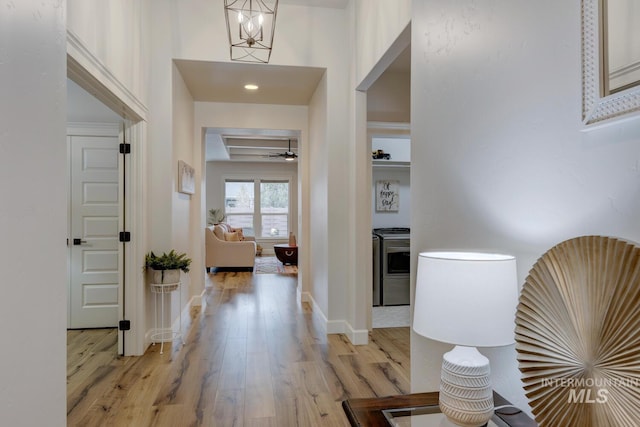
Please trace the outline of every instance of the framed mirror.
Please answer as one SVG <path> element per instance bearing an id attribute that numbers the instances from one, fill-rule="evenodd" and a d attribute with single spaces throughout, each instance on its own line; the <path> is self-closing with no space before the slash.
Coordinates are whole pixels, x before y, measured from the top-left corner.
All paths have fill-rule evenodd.
<path id="1" fill-rule="evenodd" d="M 633 17 L 640 15 L 638 2 L 633 0 L 582 0 L 582 56 L 583 64 L 582 73 L 583 93 L 582 114 L 583 124 L 590 128 L 597 124 L 603 124 L 640 112 L 640 35 L 636 25 L 626 25 L 625 22 L 633 23 L 638 21 Z"/>

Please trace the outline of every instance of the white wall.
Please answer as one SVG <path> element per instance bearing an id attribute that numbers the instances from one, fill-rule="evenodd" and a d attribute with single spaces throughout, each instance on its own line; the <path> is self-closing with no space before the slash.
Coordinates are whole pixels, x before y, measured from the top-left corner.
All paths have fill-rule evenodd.
<path id="1" fill-rule="evenodd" d="M 327 237 L 329 233 L 329 226 L 327 220 L 329 214 L 328 197 L 328 180 L 329 170 L 327 162 L 323 161 L 328 155 L 328 150 L 326 144 L 314 144 L 309 147 L 308 153 L 309 201 L 310 210 L 308 214 L 309 224 L 313 224 L 308 233 L 308 262 L 312 259 L 319 266 L 328 266 L 329 242 L 327 238 L 321 238 L 322 233 Z M 327 80 L 326 75 L 320 82 L 316 91 L 313 96 L 309 106 L 309 118 L 310 140 L 326 140 L 327 104 Z M 329 299 L 328 278 L 328 268 L 315 268 L 310 271 L 310 280 L 305 290 L 325 318 L 328 314 Z"/>
<path id="2" fill-rule="evenodd" d="M 172 73 L 173 86 L 172 95 L 174 105 L 173 112 L 173 136 L 172 140 L 173 156 L 170 176 L 173 178 L 172 193 L 173 197 L 172 236 L 172 248 L 179 252 L 186 253 L 192 260 L 189 273 L 181 273 L 181 281 L 182 303 L 186 304 L 193 296 L 198 296 L 205 290 L 201 279 L 204 266 L 198 255 L 201 251 L 198 237 L 202 234 L 200 227 L 196 226 L 200 218 L 200 198 L 204 196 L 200 187 L 201 168 L 195 166 L 201 152 L 195 148 L 193 142 L 195 138 L 193 126 L 194 118 L 194 101 L 180 73 L 174 63 Z M 198 192 L 191 195 L 179 192 L 179 174 L 178 161 L 183 161 L 196 170 L 195 181 Z M 182 309 L 179 304 L 180 299 L 173 295 L 171 318 L 175 320 L 181 313 Z"/>
<path id="3" fill-rule="evenodd" d="M 504 0 L 481 4 L 470 0 L 445 2 L 426 0 L 413 3 L 412 40 L 412 76 L 429 76 L 421 79 L 412 79 L 412 116 L 421 118 L 412 122 L 412 182 L 422 185 L 412 185 L 412 253 L 433 248 L 459 248 L 508 252 L 517 256 L 519 280 L 521 284 L 536 259 L 558 242 L 579 235 L 602 234 L 640 241 L 640 172 L 637 166 L 640 159 L 640 123 L 637 119 L 582 133 L 580 121 L 581 110 L 580 3 L 545 0 L 535 3 Z M 449 347 L 412 334 L 412 390 L 437 390 L 441 354 Z M 491 358 L 495 389 L 519 406 L 526 406 L 513 346 L 484 352 Z"/>
<path id="4" fill-rule="evenodd" d="M 383 0 L 356 0 L 355 17 L 357 23 L 356 42 L 357 49 L 356 64 L 356 84 L 358 84 L 368 75 L 391 45 L 411 20 L 411 8 L 412 2 L 408 0 L 397 0 L 393 1 Z"/>
<path id="5" fill-rule="evenodd" d="M 2 42 L 0 65 L 0 175 L 0 237 L 0 263 L 3 273 L 0 315 L 5 326 L 3 334 L 4 344 L 0 367 L 0 426 L 27 426 L 44 425 L 60 427 L 66 425 L 66 245 L 66 131 L 65 4 L 54 0 L 24 0 L 17 2 L 4 2 L 0 10 L 0 38 Z"/>
<path id="6" fill-rule="evenodd" d="M 115 93 L 123 92 L 130 92 L 132 96 L 143 102 L 147 99 L 148 89 L 147 72 L 148 68 L 146 52 L 147 34 L 148 29 L 146 15 L 148 11 L 147 1 L 105 0 L 66 0 L 68 6 L 67 11 L 67 26 L 69 31 L 78 38 L 95 59 L 106 67 L 109 73 L 113 76 L 112 80 L 101 81 Z"/>
<path id="7" fill-rule="evenodd" d="M 411 80 L 409 71 L 393 70 L 394 71 L 387 70 L 377 79 L 367 91 L 367 120 L 374 122 L 392 122 L 409 123 L 411 119 L 410 108 L 410 86 Z"/>

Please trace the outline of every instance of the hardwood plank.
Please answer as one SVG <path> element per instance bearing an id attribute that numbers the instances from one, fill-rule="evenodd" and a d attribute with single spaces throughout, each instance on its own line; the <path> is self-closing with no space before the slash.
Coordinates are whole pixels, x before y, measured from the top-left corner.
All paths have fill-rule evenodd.
<path id="1" fill-rule="evenodd" d="M 245 387 L 245 408 L 244 412 L 245 420 L 256 418 L 268 418 L 276 416 L 274 394 L 271 371 L 270 370 L 269 355 L 266 353 L 252 353 L 247 356 Z"/>
<path id="2" fill-rule="evenodd" d="M 224 357 L 222 364 L 221 373 L 218 388 L 226 390 L 244 389 L 246 369 L 246 338 L 228 337 Z"/>
<path id="3" fill-rule="evenodd" d="M 369 389 L 360 389 L 354 380 L 352 371 L 342 362 L 338 356 L 328 352 L 320 365 L 329 390 L 334 397 L 336 401 L 341 401 L 353 396 L 368 397 L 372 397 L 376 395 Z"/>
<path id="4" fill-rule="evenodd" d="M 165 354 L 159 355 L 159 346 L 150 346 L 142 357 L 116 357 L 117 332 L 68 331 L 68 426 L 239 426 L 347 426 L 348 422 L 341 405 L 344 399 L 396 394 L 409 392 L 409 328 L 374 329 L 370 334 L 371 342 L 366 346 L 353 346 L 344 335 L 326 335 L 314 316 L 310 305 L 296 300 L 296 277 L 289 275 L 265 274 L 255 275 L 249 272 L 224 272 L 206 275 L 205 306 L 192 311 L 183 328 L 184 343 L 165 343 Z"/>
<path id="5" fill-rule="evenodd" d="M 81 366 L 96 353 L 107 352 L 112 353 L 115 357 L 114 347 L 117 343 L 117 330 L 113 328 L 107 329 L 71 330 L 68 335 L 67 352 L 67 361 L 68 377 L 73 376 L 73 368 Z"/>
<path id="6" fill-rule="evenodd" d="M 348 355 L 350 356 L 338 356 L 353 373 L 354 373 L 357 383 L 366 389 L 370 389 L 376 396 L 384 396 L 408 393 L 409 387 L 399 376 L 394 374 L 394 368 L 388 363 L 372 363 L 368 362 L 368 358 L 360 359 L 356 356 Z"/>
<path id="7" fill-rule="evenodd" d="M 344 334 L 333 334 L 328 336 L 328 342 L 330 345 L 329 347 L 332 353 L 336 355 L 353 354 L 359 353 L 358 352 L 355 347 Z M 361 346 L 362 349 L 367 346 Z"/>
<path id="8" fill-rule="evenodd" d="M 111 369 L 110 363 L 116 358 L 115 349 L 110 352 L 102 352 L 92 355 L 90 359 L 83 361 L 81 364 L 73 366 L 70 370 L 68 367 L 67 388 L 68 401 L 73 407 L 73 402 L 83 398 L 88 392 L 90 388 L 95 387 L 98 382 L 105 378 Z"/>
<path id="9" fill-rule="evenodd" d="M 216 420 L 212 425 L 224 427 L 227 426 L 244 426 L 244 421 L 243 417 L 244 411 L 244 391 L 240 389 L 230 390 L 218 390 L 215 398 L 213 414 L 211 421 Z"/>
<path id="10" fill-rule="evenodd" d="M 382 361 L 390 363 L 403 378 L 405 382 L 410 383 L 410 365 L 409 350 L 408 346 L 397 345 L 399 339 L 389 339 L 389 332 L 385 330 L 381 330 L 378 334 L 375 329 L 371 336 L 371 341 L 369 347 L 376 348 L 376 354 L 380 356 L 383 355 Z M 410 339 L 408 333 L 404 334 L 406 340 Z M 407 332 L 409 328 L 389 328 L 392 329 L 405 329 Z"/>
<path id="11" fill-rule="evenodd" d="M 321 393 L 316 395 L 307 397 L 303 399 L 303 407 L 306 420 L 298 425 L 321 426 L 347 426 L 349 425 L 346 419 L 346 416 L 338 410 L 340 408 L 339 404 L 334 401 L 328 393 Z"/>
<path id="12" fill-rule="evenodd" d="M 292 397 L 285 399 L 278 399 L 279 403 L 276 408 L 276 414 L 277 425 L 285 427 L 308 426 L 312 426 L 311 422 L 299 397 Z"/>
<path id="13" fill-rule="evenodd" d="M 283 425 L 278 423 L 277 417 L 270 417 L 268 418 L 254 418 L 246 420 L 244 426 L 247 427 L 280 427 Z"/>
<path id="14" fill-rule="evenodd" d="M 67 424 L 83 426 L 88 425 L 112 425 L 109 421 L 119 413 L 119 408 L 126 406 L 133 396 L 140 396 L 136 391 L 147 386 L 147 381 L 154 382 L 164 379 L 164 366 L 153 363 L 152 358 L 117 358 L 108 366 L 104 367 L 108 375 L 101 376 L 99 381 L 95 381 L 90 385 L 86 398 L 81 400 L 74 405 L 68 414 Z M 142 404 L 146 407 L 151 407 L 153 395 L 145 395 L 145 399 Z"/>

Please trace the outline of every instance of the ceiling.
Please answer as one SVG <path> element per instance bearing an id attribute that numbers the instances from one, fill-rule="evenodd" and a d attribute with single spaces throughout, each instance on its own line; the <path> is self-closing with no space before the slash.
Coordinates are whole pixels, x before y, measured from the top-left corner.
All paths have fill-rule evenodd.
<path id="1" fill-rule="evenodd" d="M 308 105 L 313 94 L 325 71 L 323 68 L 283 66 L 266 64 L 250 64 L 238 62 L 218 62 L 175 60 L 176 65 L 195 101 L 210 102 L 304 105 Z M 206 161 L 282 161 L 278 158 L 267 157 L 274 152 L 286 151 L 288 140 L 292 139 L 292 151 L 297 153 L 297 141 L 298 135 L 286 130 L 248 129 L 206 129 Z M 388 72 L 408 72 L 410 68 L 410 49 L 407 48 L 388 68 Z M 258 84 L 259 90 L 249 91 L 243 88 L 246 83 Z"/>
<path id="2" fill-rule="evenodd" d="M 72 123 L 122 123 L 122 118 L 95 98 L 81 87 L 71 80 L 67 78 L 67 122 Z"/>
<path id="3" fill-rule="evenodd" d="M 210 102 L 304 105 L 308 105 L 310 100 L 325 72 L 324 68 L 284 66 L 268 64 L 256 64 L 237 62 L 216 62 L 181 60 L 174 60 L 176 66 L 195 101 Z M 291 151 L 297 152 L 298 135 L 287 130 L 259 129 L 206 129 L 206 147 L 205 154 L 207 161 L 282 161 L 281 158 L 268 157 L 271 153 L 287 151 L 288 142 L 291 138 Z M 280 4 L 286 4 L 313 7 L 346 8 L 350 0 L 280 0 Z M 410 67 L 410 54 L 408 49 L 387 69 L 391 71 L 408 71 Z M 247 91 L 243 86 L 249 82 L 258 85 L 259 89 L 255 91 Z"/>
<path id="4" fill-rule="evenodd" d="M 325 68 L 289 66 L 235 62 L 218 62 L 183 60 L 174 60 L 176 66 L 195 101 L 207 102 L 308 105 L 310 100 L 325 72 Z M 212 129 L 205 130 L 206 146 L 206 160 L 235 161 L 284 161 L 280 158 L 269 157 L 270 153 L 287 151 L 290 138 L 292 151 L 297 152 L 298 133 L 289 130 L 257 129 Z M 115 122 L 122 121 L 118 116 L 74 83 L 69 80 L 68 89 L 69 99 L 68 121 Z M 350 0 L 279 0 L 283 4 L 317 7 L 345 8 Z M 410 56 L 408 48 L 387 70 L 391 71 L 410 70 Z M 250 91 L 243 88 L 248 82 L 259 86 L 258 90 Z"/>
<path id="5" fill-rule="evenodd" d="M 335 8 L 344 9 L 348 4 L 349 0 L 280 0 L 280 3 L 285 4 L 298 5 L 310 7 L 316 7 Z"/>
<path id="6" fill-rule="evenodd" d="M 250 103 L 266 104 L 307 105 L 326 70 L 322 68 L 272 65 L 268 64 L 252 64 L 237 62 L 217 62 L 182 60 L 174 60 L 177 67 L 186 85 L 195 101 L 208 102 Z M 245 84 L 256 84 L 259 89 L 251 91 L 244 88 Z"/>
<path id="7" fill-rule="evenodd" d="M 208 128 L 205 132 L 205 156 L 207 161 L 257 161 L 262 162 L 285 161 L 283 157 L 277 155 L 290 151 L 298 155 L 299 131 L 270 129 L 213 128 Z"/>
<path id="8" fill-rule="evenodd" d="M 251 64 L 239 62 L 217 62 L 182 60 L 174 60 L 176 65 L 188 89 L 195 101 L 204 102 L 243 103 L 291 105 L 308 105 L 317 87 L 325 72 L 324 68 L 273 65 L 267 64 Z M 205 155 L 206 161 L 285 161 L 281 158 L 269 156 L 275 153 L 288 151 L 289 140 L 291 139 L 291 151 L 297 154 L 298 133 L 287 130 L 259 129 L 205 129 L 206 144 Z M 257 85 L 258 90 L 248 90 L 243 87 L 249 83 Z"/>

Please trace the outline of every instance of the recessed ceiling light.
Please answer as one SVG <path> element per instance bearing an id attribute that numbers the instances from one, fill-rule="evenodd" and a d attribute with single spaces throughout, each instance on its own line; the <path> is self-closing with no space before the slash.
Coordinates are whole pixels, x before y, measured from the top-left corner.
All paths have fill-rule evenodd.
<path id="1" fill-rule="evenodd" d="M 250 90 L 257 90 L 258 88 L 259 87 L 255 84 L 246 84 L 244 87 L 245 89 Z"/>

